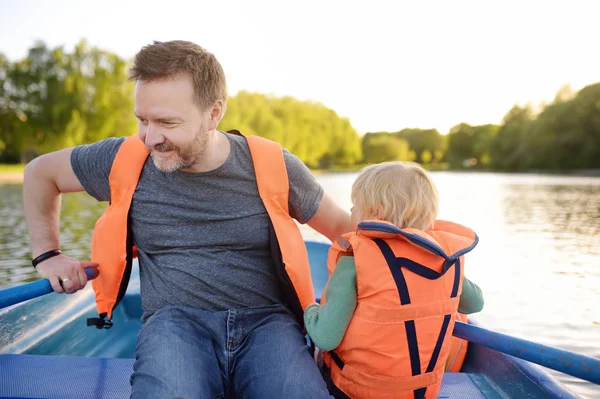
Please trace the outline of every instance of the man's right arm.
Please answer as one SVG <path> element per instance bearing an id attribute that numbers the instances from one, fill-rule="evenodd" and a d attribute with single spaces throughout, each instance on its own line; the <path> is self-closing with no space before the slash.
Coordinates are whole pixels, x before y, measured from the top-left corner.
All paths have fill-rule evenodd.
<path id="1" fill-rule="evenodd" d="M 34 258 L 50 250 L 60 249 L 59 234 L 59 224 L 61 193 L 85 191 L 99 201 L 110 201 L 109 176 L 115 156 L 125 138 L 109 138 L 92 144 L 84 145 L 43 155 L 30 162 L 25 169 L 23 191 L 25 215 L 29 230 L 33 254 Z M 71 293 L 83 288 L 87 281 L 83 268 L 98 267 L 94 263 L 78 260 L 61 254 L 43 261 L 36 268 L 41 276 L 49 279 L 54 291 Z M 59 284 L 59 279 L 63 279 L 63 285 Z"/>
<path id="2" fill-rule="evenodd" d="M 25 217 L 28 226 L 33 258 L 48 251 L 60 248 L 59 237 L 59 224 L 61 193 L 84 191 L 84 189 L 74 172 L 70 161 L 72 148 L 43 155 L 28 163 L 24 172 L 23 193 Z M 82 262 L 64 255 L 59 255 L 39 263 L 36 269 L 41 276 L 49 279 L 54 291 L 71 293 L 83 288 L 87 281 L 87 277 L 83 271 L 83 267 L 95 267 L 91 262 Z M 61 285 L 59 279 L 69 279 Z"/>

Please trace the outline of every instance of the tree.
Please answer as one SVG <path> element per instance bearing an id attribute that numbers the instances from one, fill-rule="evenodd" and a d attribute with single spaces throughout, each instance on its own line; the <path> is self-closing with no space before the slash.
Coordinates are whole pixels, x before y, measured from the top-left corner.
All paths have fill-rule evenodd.
<path id="1" fill-rule="evenodd" d="M 527 146 L 526 141 L 531 124 L 535 117 L 530 104 L 523 107 L 516 105 L 505 115 L 502 124 L 495 138 L 491 141 L 490 148 L 491 165 L 496 168 L 506 170 L 517 170 L 521 168 L 525 165 L 527 156 Z"/>
<path id="2" fill-rule="evenodd" d="M 461 167 L 464 161 L 474 157 L 475 129 L 471 126 L 465 123 L 461 123 L 451 128 L 448 134 L 448 147 L 446 155 L 446 158 L 452 167 Z"/>
<path id="3" fill-rule="evenodd" d="M 600 168 L 600 82 L 585 87 L 574 95 L 568 86 L 561 87 L 552 103 L 545 105 L 539 115 L 534 115 L 530 107 L 514 107 L 508 112 L 496 137 L 491 140 L 490 147 L 491 165 L 497 169 L 512 170 L 543 169 L 562 170 L 593 168 Z"/>
<path id="4" fill-rule="evenodd" d="M 348 166 L 357 163 L 362 157 L 360 139 L 348 120 L 339 116 L 332 110 L 319 103 L 307 101 L 300 101 L 291 97 L 277 97 L 241 91 L 228 100 L 227 111 L 219 127 L 224 130 L 237 129 L 248 135 L 258 135 L 276 141 L 300 158 L 304 162 L 311 167 L 326 167 L 336 165 Z"/>
<path id="5" fill-rule="evenodd" d="M 362 147 L 365 163 L 376 163 L 388 161 L 401 160 L 406 161 L 410 160 L 410 149 L 407 141 L 396 137 L 394 135 L 387 133 L 367 133 L 364 137 Z"/>
<path id="6" fill-rule="evenodd" d="M 18 154 L 21 161 L 26 161 L 38 154 L 118 135 L 129 135 L 136 132 L 136 122 L 132 112 L 133 106 L 133 84 L 127 82 L 126 62 L 116 55 L 89 46 L 85 41 L 80 41 L 72 53 L 66 53 L 61 46 L 51 50 L 42 42 L 37 42 L 29 51 L 26 58 L 9 64 L 4 58 L 0 63 L 0 77 L 3 81 L 0 104 L 0 123 L 3 139 L 6 143 L 6 151 L 13 155 Z"/>
<path id="7" fill-rule="evenodd" d="M 424 164 L 429 164 L 433 158 L 433 156 L 429 150 L 425 150 L 421 155 L 421 159 Z"/>
<path id="8" fill-rule="evenodd" d="M 416 155 L 415 161 L 420 163 L 425 162 L 421 159 L 421 155 L 427 150 L 432 154 L 445 151 L 446 147 L 445 138 L 435 129 L 421 129 L 407 128 L 395 133 L 395 136 L 408 142 L 411 150 L 413 150 Z"/>

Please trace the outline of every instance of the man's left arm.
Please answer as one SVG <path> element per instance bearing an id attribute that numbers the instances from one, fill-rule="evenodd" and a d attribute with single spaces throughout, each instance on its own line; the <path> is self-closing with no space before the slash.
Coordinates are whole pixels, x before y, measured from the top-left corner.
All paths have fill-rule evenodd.
<path id="1" fill-rule="evenodd" d="M 341 208 L 329 194 L 325 193 L 322 187 L 308 168 L 298 157 L 284 149 L 284 157 L 288 173 L 289 183 L 289 203 L 290 215 L 300 223 L 307 224 L 333 242 L 341 235 L 347 232 L 351 231 L 350 216 L 349 212 Z"/>
<path id="2" fill-rule="evenodd" d="M 309 226 L 325 236 L 332 242 L 335 242 L 339 236 L 352 230 L 350 219 L 350 213 L 342 208 L 326 193 L 324 193 L 317 210 L 313 217 L 307 222 Z"/>

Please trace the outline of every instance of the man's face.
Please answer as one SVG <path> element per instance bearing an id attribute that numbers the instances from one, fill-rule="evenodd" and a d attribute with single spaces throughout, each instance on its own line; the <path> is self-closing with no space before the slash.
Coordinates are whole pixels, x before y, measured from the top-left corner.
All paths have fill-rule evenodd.
<path id="1" fill-rule="evenodd" d="M 150 151 L 155 165 L 162 172 L 173 172 L 179 170 L 185 170 L 193 167 L 206 151 L 209 132 L 210 112 L 202 110 L 197 101 L 192 78 L 186 74 L 180 74 L 165 80 L 148 82 L 144 81 L 137 81 L 135 87 L 134 112 L 138 120 L 138 135 Z"/>

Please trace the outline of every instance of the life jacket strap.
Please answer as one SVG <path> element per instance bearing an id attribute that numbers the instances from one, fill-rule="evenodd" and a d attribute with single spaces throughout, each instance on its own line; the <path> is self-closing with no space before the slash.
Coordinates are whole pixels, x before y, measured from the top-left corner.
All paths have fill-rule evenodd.
<path id="1" fill-rule="evenodd" d="M 329 353 L 332 359 L 341 371 L 342 370 L 343 370 L 345 364 L 338 355 L 334 351 L 330 351 Z"/>
<path id="2" fill-rule="evenodd" d="M 110 319 L 106 319 L 107 314 L 105 313 L 101 313 L 98 318 L 88 318 L 87 321 L 87 326 L 96 326 L 97 329 L 110 329 L 113 325 L 113 321 Z"/>

